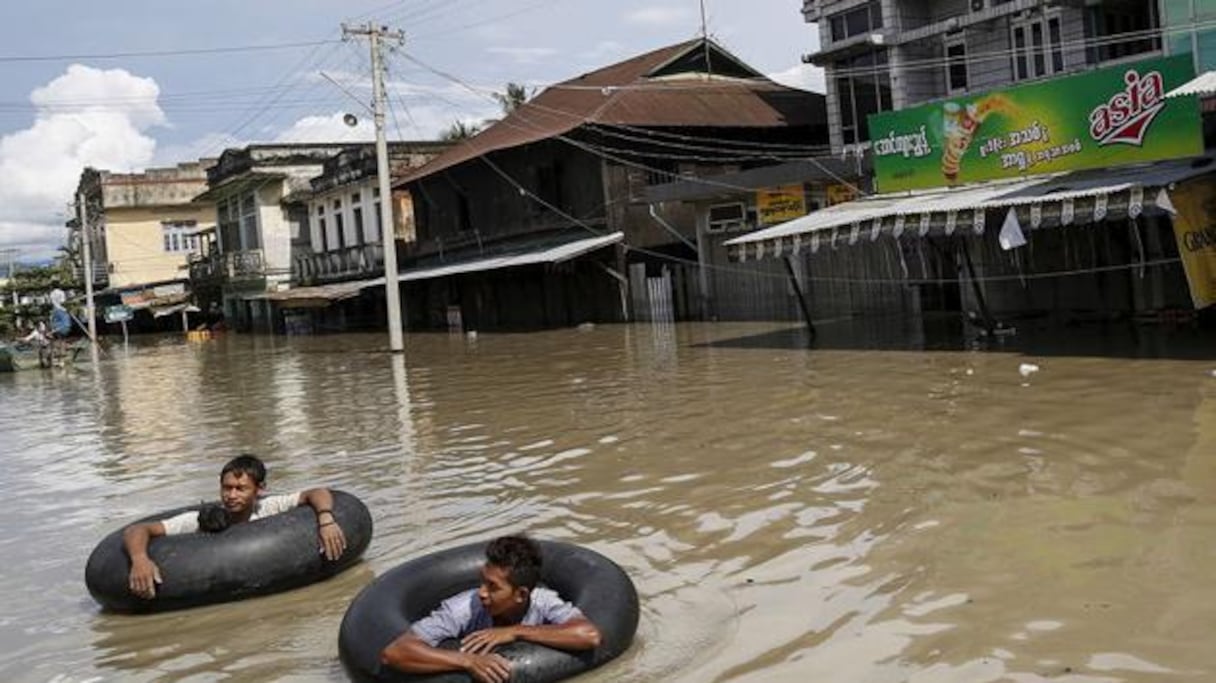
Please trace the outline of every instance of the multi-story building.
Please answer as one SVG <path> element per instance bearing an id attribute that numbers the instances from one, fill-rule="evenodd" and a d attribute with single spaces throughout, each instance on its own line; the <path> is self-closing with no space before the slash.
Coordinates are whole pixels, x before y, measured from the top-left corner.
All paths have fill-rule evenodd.
<path id="1" fill-rule="evenodd" d="M 928 101 L 996 88 L 1018 82 L 1042 79 L 1155 55 L 1193 53 L 1198 70 L 1216 65 L 1216 30 L 1198 30 L 1207 15 L 1216 18 L 1216 7 L 1196 0 L 941 0 L 803 0 L 805 21 L 819 24 L 820 50 L 803 58 L 825 68 L 829 125 L 834 154 L 854 151 L 868 144 L 867 116 L 876 112 L 901 109 Z"/>
<path id="2" fill-rule="evenodd" d="M 191 263 L 190 277 L 204 309 L 221 301 L 225 316 L 238 328 L 269 328 L 271 321 L 270 304 L 260 295 L 290 288 L 292 277 L 293 248 L 309 241 L 307 205 L 299 196 L 311 191 L 310 180 L 322 173 L 325 162 L 349 145 L 328 144 L 261 144 L 224 151 L 216 165 L 207 170 L 207 191 L 197 199 L 214 202 L 216 231 L 206 236 L 207 252 Z"/>
<path id="3" fill-rule="evenodd" d="M 383 249 L 376 152 L 373 144 L 350 147 L 326 161 L 322 173 L 310 181 L 310 192 L 301 199 L 307 203 L 310 220 L 307 244 L 296 250 L 293 260 L 294 280 L 297 284 L 308 285 L 378 276 L 383 274 Z M 390 177 L 396 179 L 421 166 L 455 143 L 439 141 L 391 142 L 388 147 Z M 406 250 L 414 243 L 415 233 L 412 204 L 407 193 L 394 193 L 395 236 Z"/>
<path id="4" fill-rule="evenodd" d="M 189 259 L 200 252 L 200 234 L 213 229 L 215 222 L 214 204 L 197 196 L 206 188 L 207 170 L 214 160 L 203 160 L 165 168 L 151 168 L 139 173 L 118 173 L 90 168 L 83 170 L 78 186 L 78 197 L 83 198 L 95 287 L 119 301 L 137 308 L 157 309 L 158 304 L 181 304 L 190 294 L 187 286 Z M 83 239 L 77 221 L 72 222 L 74 244 Z"/>

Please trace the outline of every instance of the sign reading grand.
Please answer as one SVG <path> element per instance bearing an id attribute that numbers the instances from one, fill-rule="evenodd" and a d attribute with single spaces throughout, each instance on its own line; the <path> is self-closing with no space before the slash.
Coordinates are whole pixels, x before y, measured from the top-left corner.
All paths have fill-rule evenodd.
<path id="1" fill-rule="evenodd" d="M 944 186 L 985 180 L 1127 164 L 1202 154 L 1203 146 L 1199 109 L 1194 97 L 1165 98 L 1164 94 L 1194 77 L 1190 54 L 1115 66 L 1078 75 L 971 95 L 899 111 L 874 114 L 868 118 L 878 190 L 884 192 Z"/>

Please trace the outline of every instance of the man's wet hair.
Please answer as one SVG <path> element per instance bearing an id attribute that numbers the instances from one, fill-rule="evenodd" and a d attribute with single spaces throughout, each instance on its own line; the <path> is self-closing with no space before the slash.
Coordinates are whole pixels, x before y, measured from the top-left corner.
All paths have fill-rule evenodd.
<path id="1" fill-rule="evenodd" d="M 230 526 L 230 518 L 226 509 L 221 505 L 213 503 L 205 504 L 199 509 L 197 520 L 200 531 L 206 533 L 217 533 L 225 531 Z"/>
<path id="2" fill-rule="evenodd" d="M 542 559 L 539 548 L 535 542 L 525 536 L 502 536 L 493 540 L 487 545 L 486 552 L 487 563 L 507 570 L 508 578 L 514 586 L 530 589 L 535 588 L 540 578 Z"/>
<path id="3" fill-rule="evenodd" d="M 258 487 L 263 487 L 266 476 L 266 468 L 262 461 L 255 456 L 248 454 L 241 454 L 228 462 L 223 468 L 220 475 L 220 479 L 230 473 L 238 475 L 248 475 Z"/>

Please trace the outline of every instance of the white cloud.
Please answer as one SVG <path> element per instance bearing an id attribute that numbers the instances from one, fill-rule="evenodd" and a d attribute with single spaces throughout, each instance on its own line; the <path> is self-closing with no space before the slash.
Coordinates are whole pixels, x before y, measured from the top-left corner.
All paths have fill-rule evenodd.
<path id="1" fill-rule="evenodd" d="M 49 254 L 61 243 L 67 203 L 71 200 L 83 168 L 89 166 L 127 172 L 145 167 L 153 157 L 156 141 L 144 133 L 151 127 L 165 124 L 165 115 L 156 102 L 160 91 L 154 79 L 137 77 L 122 69 L 104 70 L 73 64 L 60 76 L 32 92 L 29 99 L 35 105 L 35 118 L 31 127 L 0 137 L 0 247 L 11 246 Z"/>
<path id="2" fill-rule="evenodd" d="M 532 64 L 557 54 L 557 50 L 552 48 L 538 47 L 489 47 L 485 50 L 492 54 L 508 57 L 518 64 Z"/>
<path id="3" fill-rule="evenodd" d="M 787 69 L 776 73 L 768 74 L 768 78 L 783 85 L 794 88 L 821 93 L 825 93 L 825 77 L 822 69 L 808 64 L 799 64 Z"/>
<path id="4" fill-rule="evenodd" d="M 275 141 L 287 143 L 354 142 L 367 142 L 375 139 L 375 131 L 374 124 L 370 116 L 357 116 L 357 124 L 349 127 L 343 119 L 347 112 L 339 111 L 329 115 L 316 115 L 303 117 L 278 135 Z"/>
<path id="5" fill-rule="evenodd" d="M 662 27 L 675 26 L 688 23 L 692 17 L 691 11 L 685 7 L 665 6 L 655 6 L 635 10 L 625 15 L 625 20 L 629 23 L 651 27 Z"/>

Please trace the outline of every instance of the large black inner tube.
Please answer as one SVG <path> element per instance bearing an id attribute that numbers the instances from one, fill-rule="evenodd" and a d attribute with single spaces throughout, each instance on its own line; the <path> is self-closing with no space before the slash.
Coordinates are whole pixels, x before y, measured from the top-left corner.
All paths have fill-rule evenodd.
<path id="1" fill-rule="evenodd" d="M 375 580 L 356 597 L 345 614 L 339 633 L 339 653 L 349 676 L 357 682 L 391 683 L 396 681 L 467 682 L 471 679 L 464 672 L 413 677 L 380 665 L 379 652 L 414 622 L 430 614 L 444 599 L 479 585 L 486 544 L 482 542 L 442 551 L 403 563 Z M 638 625 L 639 607 L 636 589 L 627 574 L 612 561 L 593 550 L 561 542 L 538 541 L 543 557 L 541 582 L 575 605 L 599 628 L 602 638 L 599 648 L 581 653 L 571 653 L 520 641 L 495 650 L 512 661 L 511 683 L 546 683 L 569 677 L 598 666 L 620 655 L 630 646 Z"/>
<path id="2" fill-rule="evenodd" d="M 106 536 L 91 553 L 85 569 L 86 586 L 94 599 L 109 611 L 138 613 L 166 611 L 272 593 L 319 581 L 341 572 L 356 563 L 370 542 L 374 526 L 368 510 L 358 498 L 340 491 L 333 491 L 334 515 L 348 542 L 342 557 L 330 562 L 320 553 L 315 512 L 308 505 L 248 523 L 234 525 L 220 533 L 199 533 L 165 536 L 153 539 L 149 546 L 149 557 L 159 566 L 163 580 L 153 599 L 145 599 L 130 593 L 128 586 L 130 562 L 122 541 L 123 527 Z M 161 520 L 200 506 L 192 506 L 159 513 L 137 521 L 144 522 Z"/>

